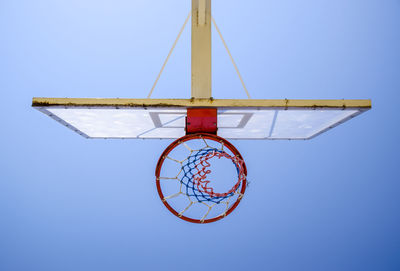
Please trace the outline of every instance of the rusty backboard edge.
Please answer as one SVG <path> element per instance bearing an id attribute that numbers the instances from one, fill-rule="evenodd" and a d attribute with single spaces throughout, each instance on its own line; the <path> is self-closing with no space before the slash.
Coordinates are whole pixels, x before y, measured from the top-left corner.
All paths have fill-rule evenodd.
<path id="1" fill-rule="evenodd" d="M 332 108 L 336 109 L 340 108 L 345 109 L 365 109 L 367 110 L 371 108 L 371 100 L 293 100 L 285 99 L 277 100 L 255 99 L 103 99 L 81 98 L 33 98 L 32 103 L 32 107 L 49 107 L 80 108 L 111 108 L 115 109 L 122 108 L 150 108 L 159 107 L 176 108 L 205 107 L 230 108 L 255 109 L 259 108 L 278 109 L 327 109 Z"/>

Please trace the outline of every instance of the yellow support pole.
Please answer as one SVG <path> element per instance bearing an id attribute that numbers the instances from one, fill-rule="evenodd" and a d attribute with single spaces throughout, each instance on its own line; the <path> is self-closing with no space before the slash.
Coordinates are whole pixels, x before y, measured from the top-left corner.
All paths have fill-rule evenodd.
<path id="1" fill-rule="evenodd" d="M 191 98 L 212 98 L 211 81 L 211 23 L 212 25 L 211 16 L 211 0 L 192 0 L 192 41 L 191 50 L 192 48 L 191 57 Z"/>

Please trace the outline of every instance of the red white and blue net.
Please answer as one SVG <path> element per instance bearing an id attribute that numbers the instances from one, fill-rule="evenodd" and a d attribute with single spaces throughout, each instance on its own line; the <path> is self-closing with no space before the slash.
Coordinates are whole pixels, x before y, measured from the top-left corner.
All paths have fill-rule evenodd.
<path id="1" fill-rule="evenodd" d="M 243 160 L 237 150 L 227 141 L 216 136 L 202 135 L 190 135 L 176 141 L 168 147 L 160 158 L 156 171 L 158 191 L 162 200 L 168 209 L 179 217 L 190 222 L 203 223 L 213 222 L 226 216 L 235 208 L 243 196 L 247 184 L 246 179 L 247 171 Z M 213 174 L 216 168 L 212 165 L 223 159 L 225 162 L 222 174 L 218 175 Z M 183 159 L 175 158 L 174 155 L 180 155 L 184 150 L 187 154 Z M 163 169 L 166 165 L 165 161 L 172 161 L 169 166 L 173 169 Z M 225 190 L 221 191 L 221 182 Z"/>

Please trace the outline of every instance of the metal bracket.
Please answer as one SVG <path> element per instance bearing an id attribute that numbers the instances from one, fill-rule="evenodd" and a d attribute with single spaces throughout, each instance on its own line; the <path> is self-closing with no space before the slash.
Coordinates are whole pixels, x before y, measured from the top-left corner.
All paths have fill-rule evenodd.
<path id="1" fill-rule="evenodd" d="M 186 127 L 186 134 L 203 133 L 217 134 L 217 108 L 187 108 Z"/>

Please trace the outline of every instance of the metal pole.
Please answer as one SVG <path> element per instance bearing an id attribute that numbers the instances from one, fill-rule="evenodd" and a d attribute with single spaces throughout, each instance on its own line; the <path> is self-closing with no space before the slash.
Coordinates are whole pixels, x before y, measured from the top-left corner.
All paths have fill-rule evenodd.
<path id="1" fill-rule="evenodd" d="M 192 33 L 191 72 L 191 97 L 196 98 L 212 98 L 211 81 L 211 23 L 212 25 L 211 16 L 211 0 L 192 0 Z"/>

